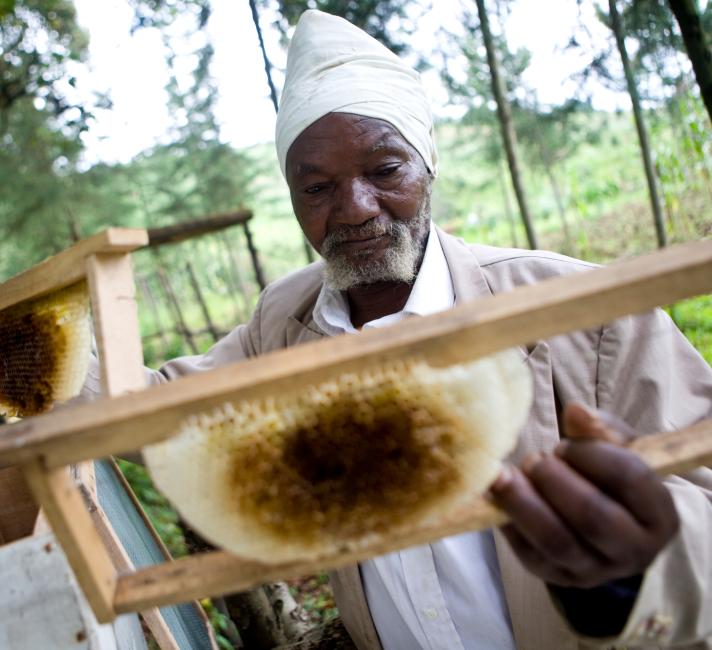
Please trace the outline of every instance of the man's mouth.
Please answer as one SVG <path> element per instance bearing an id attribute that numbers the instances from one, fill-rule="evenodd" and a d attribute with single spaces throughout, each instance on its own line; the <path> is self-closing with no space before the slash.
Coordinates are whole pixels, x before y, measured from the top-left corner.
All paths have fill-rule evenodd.
<path id="1" fill-rule="evenodd" d="M 336 249 L 347 252 L 354 252 L 365 251 L 369 249 L 380 247 L 387 242 L 389 238 L 387 234 L 380 234 L 382 235 L 370 236 L 363 238 L 351 238 L 347 240 L 344 240 L 335 245 Z"/>

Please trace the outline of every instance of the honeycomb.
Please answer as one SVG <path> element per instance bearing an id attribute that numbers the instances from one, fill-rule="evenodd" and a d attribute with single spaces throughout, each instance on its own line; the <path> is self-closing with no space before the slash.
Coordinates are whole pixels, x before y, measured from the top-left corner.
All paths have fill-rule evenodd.
<path id="1" fill-rule="evenodd" d="M 49 409 L 54 402 L 64 401 L 78 394 L 83 384 L 88 366 L 91 338 L 89 319 L 89 302 L 86 284 L 82 282 L 44 297 L 14 305 L 0 312 L 0 413 L 8 417 L 21 417 L 38 414 Z"/>
<path id="2" fill-rule="evenodd" d="M 144 449 L 144 458 L 155 482 L 195 529 L 216 544 L 241 556 L 270 561 L 315 557 L 324 553 L 357 548 L 450 512 L 487 487 L 497 474 L 501 458 L 512 449 L 531 400 L 530 378 L 520 357 L 482 361 L 467 366 L 435 370 L 422 363 L 404 361 L 341 376 L 334 380 L 278 397 L 227 404 L 213 413 L 189 417 L 174 438 Z"/>

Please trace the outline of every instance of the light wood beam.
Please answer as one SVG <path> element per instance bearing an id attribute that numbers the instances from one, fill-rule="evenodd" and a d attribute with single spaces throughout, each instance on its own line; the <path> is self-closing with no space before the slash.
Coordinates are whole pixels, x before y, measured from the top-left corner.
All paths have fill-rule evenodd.
<path id="1" fill-rule="evenodd" d="M 113 254 L 97 253 L 89 256 L 86 261 L 86 275 L 90 292 L 93 319 L 99 356 L 103 394 L 112 397 L 146 388 L 134 281 L 130 254 Z"/>
<path id="2" fill-rule="evenodd" d="M 126 253 L 148 244 L 148 235 L 144 229 L 109 228 L 89 238 L 82 240 L 73 246 L 51 257 L 22 273 L 4 282 L 0 294 L 0 310 L 12 305 L 52 292 L 75 283 L 85 276 L 85 259 L 92 254 L 103 253 Z"/>
<path id="3" fill-rule="evenodd" d="M 397 325 L 298 346 L 181 379 L 134 394 L 87 404 L 6 426 L 0 444 L 0 463 L 20 462 L 43 455 L 51 466 L 133 450 L 171 436 L 187 416 L 211 410 L 227 402 L 303 390 L 304 386 L 341 374 L 402 357 L 422 358 L 435 367 L 469 361 L 511 346 L 525 344 L 577 329 L 596 326 L 628 314 L 632 314 L 712 290 L 712 240 L 678 246 L 596 270 L 550 280 L 459 306 L 447 312 L 407 321 Z"/>
<path id="4" fill-rule="evenodd" d="M 23 466 L 24 475 L 63 549 L 81 587 L 99 622 L 106 623 L 112 621 L 116 615 L 113 609 L 114 592 L 116 585 L 116 570 L 85 506 L 78 487 L 70 476 L 68 467 L 48 469 L 38 460 L 33 460 Z"/>
<path id="5" fill-rule="evenodd" d="M 268 564 L 239 558 L 224 551 L 219 551 L 186 557 L 170 563 L 142 569 L 130 575 L 121 576 L 117 585 L 115 605 L 117 612 L 126 612 L 186 600 L 242 591 L 266 582 L 312 574 L 327 569 L 334 569 L 400 549 L 425 543 L 455 534 L 498 526 L 508 521 L 506 515 L 484 497 L 478 497 L 458 514 L 441 520 L 429 526 L 393 536 L 356 552 L 331 554 L 316 560 Z M 684 430 L 646 436 L 635 441 L 629 447 L 662 476 L 712 464 L 712 420 L 706 420 Z"/>

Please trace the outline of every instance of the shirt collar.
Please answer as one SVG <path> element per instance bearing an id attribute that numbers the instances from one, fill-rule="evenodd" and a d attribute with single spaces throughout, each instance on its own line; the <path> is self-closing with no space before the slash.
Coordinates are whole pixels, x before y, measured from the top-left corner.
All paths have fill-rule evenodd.
<path id="1" fill-rule="evenodd" d="M 454 304 L 455 299 L 452 278 L 435 228 L 431 220 L 429 236 L 422 263 L 409 297 L 402 311 L 385 316 L 365 324 L 363 328 L 379 327 L 391 324 L 411 315 L 422 316 L 450 309 Z M 318 327 L 329 335 L 357 332 L 351 323 L 348 303 L 343 293 L 332 289 L 323 284 L 314 308 L 313 317 Z"/>

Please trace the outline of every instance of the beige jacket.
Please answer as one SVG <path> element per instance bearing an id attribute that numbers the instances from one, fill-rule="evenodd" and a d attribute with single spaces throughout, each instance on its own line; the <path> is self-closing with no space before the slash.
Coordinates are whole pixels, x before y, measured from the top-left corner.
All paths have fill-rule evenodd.
<path id="1" fill-rule="evenodd" d="M 535 376 L 535 403 L 512 459 L 516 462 L 532 450 L 551 450 L 558 442 L 557 399 L 563 404 L 573 400 L 611 411 L 641 433 L 675 429 L 712 415 L 712 371 L 661 311 L 639 317 L 624 318 L 608 326 L 541 341 L 527 353 L 526 360 Z M 649 568 L 625 630 L 618 639 L 583 640 L 568 629 L 542 583 L 523 568 L 499 533 L 495 532 L 496 547 L 517 646 L 523 650 L 563 650 L 590 646 L 655 648 L 668 645 L 712 649 L 712 469 L 702 468 L 683 478 L 673 477 L 668 482 L 682 521 L 681 531 Z M 150 377 L 155 382 L 213 368 L 251 356 L 324 337 L 311 317 L 321 284 L 321 263 L 315 263 L 269 286 L 262 295 L 252 319 L 231 332 L 204 355 L 174 359 Z M 472 246 L 437 230 L 451 273 L 458 304 L 554 276 L 588 269 L 591 265 L 550 253 Z M 344 623 L 360 650 L 381 648 L 367 605 L 357 566 L 334 572 L 332 583 Z"/>

